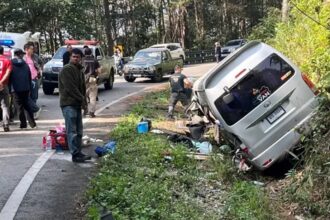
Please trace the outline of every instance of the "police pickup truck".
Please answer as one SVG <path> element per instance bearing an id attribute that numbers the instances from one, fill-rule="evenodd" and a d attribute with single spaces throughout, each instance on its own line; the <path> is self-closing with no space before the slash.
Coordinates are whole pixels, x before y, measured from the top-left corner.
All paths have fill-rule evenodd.
<path id="1" fill-rule="evenodd" d="M 92 51 L 93 56 L 98 60 L 101 66 L 101 71 L 99 74 L 98 84 L 104 84 L 104 88 L 107 90 L 111 90 L 113 87 L 115 70 L 115 66 L 113 58 L 110 58 L 105 55 L 102 49 L 98 44 L 97 41 L 87 41 L 69 40 L 64 43 L 71 46 L 74 48 L 78 48 L 83 50 L 83 47 L 87 45 Z M 66 51 L 67 46 L 61 46 L 57 51 L 50 61 L 45 64 L 44 67 L 42 79 L 42 83 L 43 91 L 45 95 L 49 95 L 53 94 L 55 88 L 58 88 L 58 76 L 60 72 L 63 67 L 63 55 Z"/>
<path id="2" fill-rule="evenodd" d="M 169 50 L 165 48 L 148 48 L 140 50 L 136 53 L 133 60 L 124 66 L 123 73 L 124 71 L 124 77 L 127 82 L 134 82 L 136 78 L 140 77 L 144 77 L 149 78 L 156 82 L 162 81 L 163 76 L 175 73 L 174 72 L 174 67 L 177 65 L 183 66 L 183 60 L 180 58 L 172 58 Z"/>

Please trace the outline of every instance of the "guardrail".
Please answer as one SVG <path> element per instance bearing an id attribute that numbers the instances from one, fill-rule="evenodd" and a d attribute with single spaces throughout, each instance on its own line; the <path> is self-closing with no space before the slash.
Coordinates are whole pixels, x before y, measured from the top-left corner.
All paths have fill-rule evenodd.
<path id="1" fill-rule="evenodd" d="M 185 62 L 185 64 L 194 64 L 201 63 L 214 62 L 216 61 L 214 51 L 215 50 L 212 49 L 208 50 L 186 50 L 185 53 L 186 57 Z"/>

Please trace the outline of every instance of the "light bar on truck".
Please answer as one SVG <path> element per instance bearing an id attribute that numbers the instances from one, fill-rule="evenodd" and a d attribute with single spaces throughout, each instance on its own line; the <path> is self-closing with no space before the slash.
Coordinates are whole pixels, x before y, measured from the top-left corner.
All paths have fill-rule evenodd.
<path id="1" fill-rule="evenodd" d="M 0 39 L 0 45 L 2 46 L 6 46 L 11 47 L 15 45 L 15 42 L 13 40 L 7 39 Z"/>
<path id="2" fill-rule="evenodd" d="M 99 44 L 99 41 L 91 40 L 65 40 L 65 44 L 68 45 L 95 45 Z"/>

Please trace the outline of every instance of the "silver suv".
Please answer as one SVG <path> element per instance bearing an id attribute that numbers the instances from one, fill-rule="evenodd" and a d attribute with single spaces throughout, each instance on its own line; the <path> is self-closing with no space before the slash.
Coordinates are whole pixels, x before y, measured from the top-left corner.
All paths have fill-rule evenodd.
<path id="1" fill-rule="evenodd" d="M 194 86 L 195 100 L 202 109 L 208 109 L 210 118 L 215 123 L 219 124 L 222 135 L 235 147 L 243 158 L 260 170 L 268 168 L 283 155 L 289 152 L 292 147 L 299 141 L 303 132 L 308 132 L 308 122 L 317 107 L 318 103 L 314 86 L 308 78 L 302 74 L 298 67 L 282 54 L 264 43 L 254 41 L 247 44 L 230 55 L 196 82 Z"/>
<path id="2" fill-rule="evenodd" d="M 231 40 L 226 43 L 224 47 L 221 48 L 221 58 L 227 57 L 229 54 L 233 52 L 237 49 L 241 47 L 247 43 L 248 42 L 244 39 L 234 39 L 236 40 Z"/>

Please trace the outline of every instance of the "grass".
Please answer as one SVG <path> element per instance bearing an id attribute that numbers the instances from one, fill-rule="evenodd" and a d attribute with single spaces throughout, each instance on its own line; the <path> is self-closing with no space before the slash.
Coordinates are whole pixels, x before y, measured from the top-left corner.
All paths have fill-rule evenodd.
<path id="1" fill-rule="evenodd" d="M 136 126 L 142 116 L 150 118 L 156 123 L 161 122 L 166 114 L 168 91 L 163 91 L 150 94 L 133 107 L 131 113 L 122 120 L 110 134 L 110 138 L 117 141 L 117 149 L 113 155 L 106 155 L 102 160 L 100 171 L 96 177 L 92 180 L 90 188 L 87 193 L 88 201 L 88 219 L 100 219 L 100 213 L 111 211 L 115 219 L 211 219 L 271 219 L 267 198 L 259 189 L 241 179 L 237 176 L 229 158 L 223 159 L 215 154 L 211 156 L 209 160 L 200 162 L 187 157 L 189 151 L 186 146 L 170 143 L 165 136 L 157 135 L 150 133 L 141 135 L 136 133 Z M 165 159 L 164 156 L 170 156 L 170 159 Z"/>

